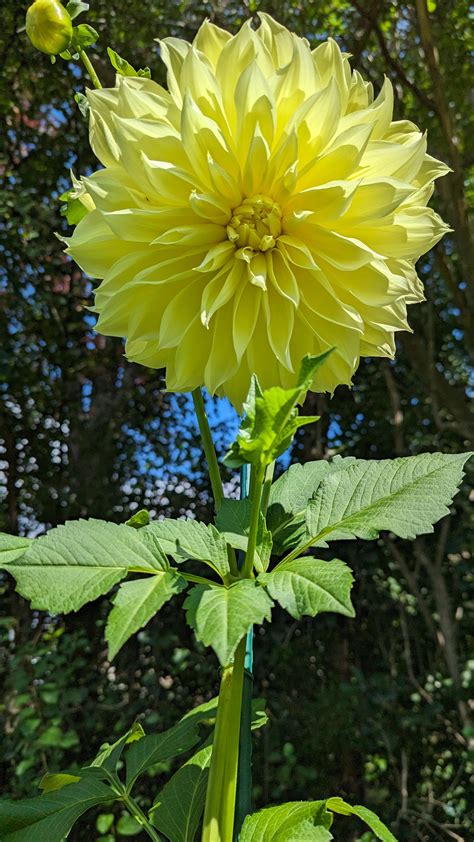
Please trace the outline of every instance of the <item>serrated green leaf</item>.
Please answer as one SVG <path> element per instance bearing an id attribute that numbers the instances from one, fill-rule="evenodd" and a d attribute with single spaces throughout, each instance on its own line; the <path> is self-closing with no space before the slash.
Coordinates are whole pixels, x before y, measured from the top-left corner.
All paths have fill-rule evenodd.
<path id="1" fill-rule="evenodd" d="M 98 32 L 91 26 L 87 24 L 80 24 L 77 26 L 73 27 L 73 31 L 71 44 L 68 51 L 72 52 L 75 50 L 84 50 L 96 43 L 99 37 Z"/>
<path id="2" fill-rule="evenodd" d="M 102 745 L 97 755 L 87 768 L 95 767 L 99 767 L 111 772 L 115 772 L 119 760 L 126 745 L 136 742 L 145 736 L 144 730 L 140 723 L 135 722 L 129 730 L 125 734 L 112 744 L 106 743 Z"/>
<path id="3" fill-rule="evenodd" d="M 0 837 L 3 842 L 31 842 L 32 839 L 45 840 L 49 842 L 62 842 L 76 820 L 90 808 L 114 799 L 114 793 L 97 775 L 89 771 L 81 775 L 81 779 L 56 791 L 49 792 L 37 797 L 16 801 L 0 800 Z"/>
<path id="4" fill-rule="evenodd" d="M 112 826 L 114 822 L 115 817 L 113 813 L 102 813 L 97 817 L 96 822 L 96 828 L 100 834 L 104 834 L 108 832 Z"/>
<path id="5" fill-rule="evenodd" d="M 311 822 L 314 826 L 319 827 L 327 832 L 332 825 L 332 815 L 326 810 L 326 801 L 315 801 L 313 802 L 291 802 L 273 807 L 266 808 L 247 817 L 244 822 L 240 836 L 239 842 L 286 842 L 293 837 L 296 830 L 306 823 L 306 829 Z M 320 835 L 321 842 L 331 839 L 331 835 Z"/>
<path id="6" fill-rule="evenodd" d="M 79 92 L 74 95 L 74 100 L 78 106 L 79 109 L 83 117 L 88 118 L 90 109 L 89 102 L 84 94 Z"/>
<path id="7" fill-rule="evenodd" d="M 334 797 L 327 800 L 327 807 L 329 810 L 342 815 L 354 815 L 361 819 L 370 829 L 374 833 L 376 837 L 384 842 L 397 842 L 396 838 L 379 818 L 377 815 L 367 808 L 359 805 L 353 806 L 349 805 L 339 797 Z"/>
<path id="8" fill-rule="evenodd" d="M 4 533 L 0 533 L 0 569 L 4 564 L 8 564 L 24 555 L 29 546 L 33 543 L 33 539 L 15 536 Z"/>
<path id="9" fill-rule="evenodd" d="M 111 661 L 126 641 L 149 621 L 167 601 L 187 587 L 187 581 L 175 571 L 171 570 L 159 572 L 145 578 L 127 582 L 121 585 L 113 600 L 113 607 L 107 621 L 105 636 L 109 646 L 108 656 Z"/>
<path id="10" fill-rule="evenodd" d="M 217 708 L 217 698 L 213 699 L 191 710 L 171 728 L 159 734 L 147 735 L 138 742 L 126 750 L 126 782 L 129 790 L 138 776 L 155 764 L 179 756 L 194 747 L 199 741 L 201 737 L 199 729 L 200 724 L 208 723 L 212 724 L 215 719 Z"/>
<path id="11" fill-rule="evenodd" d="M 164 552 L 172 555 L 179 562 L 189 559 L 194 559 L 205 562 L 223 579 L 229 574 L 229 567 L 226 542 L 224 538 L 213 525 L 207 525 L 201 522 L 193 520 L 183 520 L 166 519 L 159 521 L 154 521 L 139 531 L 143 541 L 149 537 L 158 541 Z"/>
<path id="12" fill-rule="evenodd" d="M 330 831 L 320 825 L 316 827 L 310 820 L 305 820 L 296 826 L 292 830 L 288 831 L 287 842 L 328 842 L 334 838 Z"/>
<path id="13" fill-rule="evenodd" d="M 257 730 L 264 726 L 268 723 L 268 716 L 265 709 L 266 707 L 266 701 L 261 698 L 252 698 L 252 708 L 251 717 L 252 715 L 251 728 L 253 730 Z"/>
<path id="14" fill-rule="evenodd" d="M 107 46 L 107 52 L 111 63 L 115 70 L 121 75 L 127 77 L 138 77 L 151 78 L 151 73 L 150 68 L 147 67 L 142 69 L 136 70 L 127 60 L 123 58 L 115 51 L 111 48 Z"/>
<path id="15" fill-rule="evenodd" d="M 77 225 L 89 212 L 89 210 L 77 196 L 76 188 L 71 188 L 71 189 L 62 194 L 59 198 L 64 204 L 60 208 L 60 212 L 61 216 L 65 217 L 69 225 Z"/>
<path id="16" fill-rule="evenodd" d="M 65 773 L 47 773 L 43 775 L 38 785 L 39 788 L 45 793 L 57 791 L 70 784 L 80 781 L 80 776 L 79 776 L 63 772 Z"/>
<path id="17" fill-rule="evenodd" d="M 140 532 L 125 526 L 92 519 L 72 521 L 51 530 L 45 535 L 35 539 L 22 556 L 4 567 L 16 578 L 17 591 L 31 602 L 33 608 L 58 613 L 76 611 L 86 603 L 107 592 L 115 584 L 132 572 L 154 573 L 162 569 L 161 564 L 140 538 Z"/>
<path id="18" fill-rule="evenodd" d="M 251 502 L 249 498 L 239 500 L 223 499 L 216 518 L 216 526 L 231 546 L 245 552 L 247 547 L 251 515 Z M 258 528 L 255 567 L 258 572 L 263 572 L 267 569 L 272 549 L 272 539 L 270 531 L 267 529 L 264 516 L 260 512 Z"/>
<path id="19" fill-rule="evenodd" d="M 414 538 L 418 535 L 433 531 L 433 524 L 449 513 L 449 506 L 463 477 L 463 467 L 471 453 L 452 454 L 431 453 L 410 457 L 404 457 L 393 460 L 371 461 L 359 460 L 345 470 L 335 472 L 321 482 L 315 495 L 309 502 L 306 515 L 307 535 L 313 539 L 311 543 L 324 545 L 328 540 L 362 538 L 368 540 L 376 539 L 382 530 L 390 531 L 402 538 Z"/>
<path id="20" fill-rule="evenodd" d="M 84 11 L 87 11 L 89 8 L 89 4 L 80 0 L 69 0 L 66 6 L 66 9 L 72 21 L 74 19 Z"/>
<path id="21" fill-rule="evenodd" d="M 126 521 L 126 525 L 135 528 L 142 528 L 150 523 L 150 516 L 148 511 L 144 509 L 141 509 L 133 515 Z"/>
<path id="22" fill-rule="evenodd" d="M 154 826 L 174 842 L 193 842 L 199 825 L 205 802 L 208 773 L 213 745 L 205 745 L 179 769 L 165 785 L 159 794 L 150 812 L 150 818 Z"/>
<path id="23" fill-rule="evenodd" d="M 295 464 L 282 474 L 271 487 L 267 515 L 267 524 L 272 534 L 273 540 L 273 552 L 279 555 L 300 543 L 304 537 L 306 528 L 305 513 L 309 499 L 314 495 L 323 479 L 333 472 L 345 469 L 356 461 L 353 456 L 344 458 L 337 456 L 331 461 L 320 460 L 308 462 L 304 464 Z"/>
<path id="24" fill-rule="evenodd" d="M 188 624 L 194 629 L 197 639 L 213 648 L 222 665 L 227 665 L 231 660 L 239 643 L 253 624 L 260 624 L 266 619 L 271 621 L 271 608 L 273 604 L 263 588 L 259 587 L 255 580 L 245 579 L 234 583 L 229 588 L 198 585 L 192 588 L 184 604 Z"/>
<path id="25" fill-rule="evenodd" d="M 316 372 L 325 361 L 331 352 L 331 350 L 319 356 L 307 356 L 302 362 L 297 384 L 293 389 L 284 389 L 280 387 L 273 387 L 262 392 L 255 379 L 245 406 L 246 413 L 236 439 L 224 459 L 224 463 L 230 467 L 238 467 L 246 463 L 265 466 L 271 463 L 289 447 L 296 431 L 301 426 L 319 420 L 315 417 L 299 416 L 296 406 L 303 398 L 313 382 Z"/>
<path id="26" fill-rule="evenodd" d="M 143 826 L 137 822 L 135 818 L 124 812 L 119 819 L 116 826 L 117 833 L 121 836 L 129 837 L 141 834 L 143 830 Z"/>
<path id="27" fill-rule="evenodd" d="M 350 598 L 350 593 L 353 582 L 352 572 L 345 563 L 337 559 L 328 562 L 311 558 L 300 558 L 295 560 L 283 563 L 271 572 L 258 575 L 258 581 L 266 586 L 271 596 L 296 619 L 300 619 L 304 615 L 314 616 L 323 612 L 334 612 L 353 618 L 355 614 Z"/>

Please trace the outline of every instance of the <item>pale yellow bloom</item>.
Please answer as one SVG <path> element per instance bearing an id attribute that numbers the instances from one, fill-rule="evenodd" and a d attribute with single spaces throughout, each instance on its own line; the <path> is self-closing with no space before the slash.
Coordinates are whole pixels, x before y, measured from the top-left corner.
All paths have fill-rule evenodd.
<path id="1" fill-rule="evenodd" d="M 449 169 L 426 153 L 426 137 L 409 121 L 393 121 L 393 92 L 387 79 L 377 97 L 332 39 L 311 50 L 307 43 L 262 13 L 257 31 L 247 22 L 235 37 L 207 22 L 202 25 L 192 45 L 175 37 L 161 40 L 161 55 L 168 69 L 168 91 L 149 79 L 117 77 L 115 88 L 89 92 L 91 146 L 104 167 L 81 181 L 96 207 L 77 226 L 67 250 L 88 274 L 103 280 L 96 293 L 99 333 L 126 337 L 127 358 L 153 368 L 165 367 L 168 389 L 185 391 L 203 384 L 213 393 L 225 394 L 240 407 L 254 371 L 263 387 L 293 384 L 303 355 L 336 349 L 315 377 L 314 390 L 332 390 L 339 384 L 350 382 L 361 356 L 394 356 L 394 332 L 408 329 L 406 307 L 424 296 L 413 264 L 442 237 L 447 227 L 428 205 L 434 180 Z"/>

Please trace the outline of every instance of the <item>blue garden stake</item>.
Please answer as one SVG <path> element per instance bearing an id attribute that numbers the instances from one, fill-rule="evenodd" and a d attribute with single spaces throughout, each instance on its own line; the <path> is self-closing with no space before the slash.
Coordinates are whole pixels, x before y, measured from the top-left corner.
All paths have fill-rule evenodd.
<path id="1" fill-rule="evenodd" d="M 242 704 L 239 746 L 238 777 L 236 799 L 234 837 L 236 841 L 239 837 L 240 831 L 245 818 L 252 810 L 252 754 L 251 717 L 253 686 L 253 628 L 248 632 L 246 644 L 245 665 Z M 249 466 L 244 464 L 241 468 L 240 496 L 242 500 L 249 495 Z M 243 561 L 243 555 L 239 559 L 239 567 Z"/>

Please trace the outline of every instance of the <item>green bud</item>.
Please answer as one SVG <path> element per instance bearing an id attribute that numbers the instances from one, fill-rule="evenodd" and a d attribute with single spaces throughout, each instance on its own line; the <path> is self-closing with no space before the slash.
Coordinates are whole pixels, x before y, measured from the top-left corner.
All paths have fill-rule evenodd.
<path id="1" fill-rule="evenodd" d="M 29 38 L 34 47 L 44 53 L 54 56 L 66 50 L 71 42 L 73 29 L 71 17 L 66 9 L 58 0 L 35 0 L 26 12 L 26 31 Z"/>

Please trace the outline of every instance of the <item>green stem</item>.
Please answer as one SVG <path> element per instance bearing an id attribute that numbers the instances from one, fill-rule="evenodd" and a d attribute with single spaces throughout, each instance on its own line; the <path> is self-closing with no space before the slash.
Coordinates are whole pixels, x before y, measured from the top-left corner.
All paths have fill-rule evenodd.
<path id="1" fill-rule="evenodd" d="M 158 834 L 148 820 L 145 814 L 136 802 L 130 795 L 123 793 L 121 797 L 128 810 L 133 817 L 145 830 L 150 838 L 156 842 L 160 842 L 161 837 Z"/>
<path id="2" fill-rule="evenodd" d="M 79 50 L 79 55 L 88 73 L 93 85 L 97 89 L 101 89 L 102 87 L 101 83 L 97 74 L 86 52 L 82 49 Z"/>
<path id="3" fill-rule="evenodd" d="M 273 480 L 274 471 L 275 467 L 275 460 L 266 466 L 264 481 L 263 491 L 262 493 L 261 510 L 265 517 L 268 507 L 270 492 Z"/>
<path id="4" fill-rule="evenodd" d="M 203 825 L 202 842 L 231 842 L 233 836 L 238 767 L 239 745 L 239 729 L 235 724 L 240 722 L 246 641 L 244 637 L 238 646 L 233 663 L 225 667 L 222 674 L 207 791 Z"/>
<path id="5" fill-rule="evenodd" d="M 208 466 L 209 475 L 214 498 L 216 511 L 220 508 L 224 495 L 222 483 L 216 454 L 205 408 L 201 388 L 193 390 L 192 395 L 202 441 L 204 451 Z"/>
<path id="6" fill-rule="evenodd" d="M 204 453 L 206 458 L 211 485 L 215 503 L 215 510 L 218 511 L 224 498 L 224 492 L 216 453 L 208 420 L 205 409 L 203 397 L 201 389 L 197 388 L 192 393 L 193 400 L 201 437 Z M 232 547 L 228 546 L 228 556 L 230 571 L 234 578 L 238 578 L 239 575 L 237 562 L 235 553 Z"/>
<path id="7" fill-rule="evenodd" d="M 257 540 L 259 517 L 261 509 L 262 493 L 263 489 L 262 486 L 265 475 L 265 466 L 259 464 L 252 467 L 251 474 L 250 487 L 251 515 L 246 556 L 240 574 L 242 578 L 252 578 Z"/>
<path id="8" fill-rule="evenodd" d="M 184 572 L 181 569 L 179 572 L 181 576 L 182 576 L 188 581 L 193 583 L 209 585 L 213 580 L 208 579 L 197 575 Z"/>

